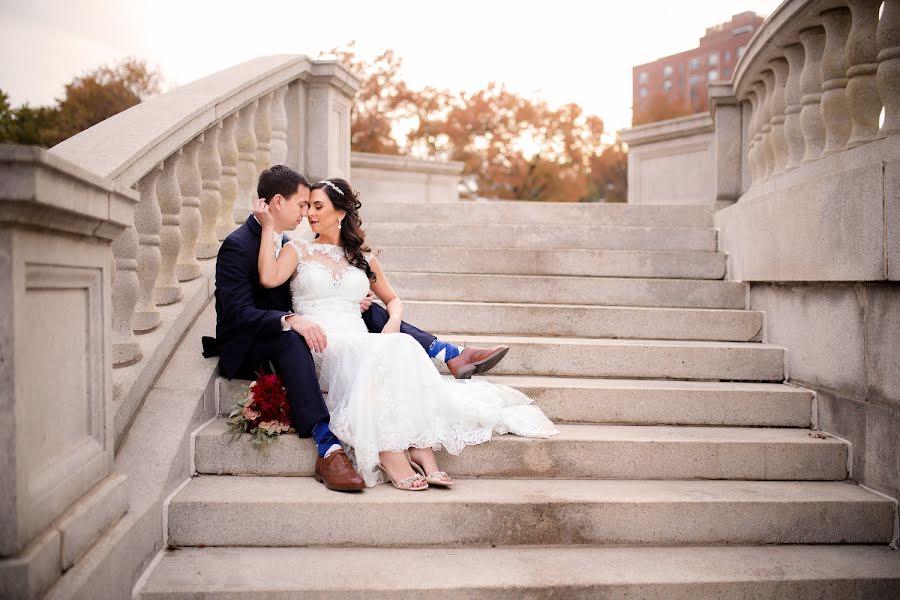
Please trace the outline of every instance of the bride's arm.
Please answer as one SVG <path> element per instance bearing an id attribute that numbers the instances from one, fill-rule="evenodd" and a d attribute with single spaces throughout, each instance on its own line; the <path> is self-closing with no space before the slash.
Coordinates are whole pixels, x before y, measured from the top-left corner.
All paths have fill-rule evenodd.
<path id="1" fill-rule="evenodd" d="M 396 333 L 400 331 L 400 327 L 403 308 L 401 300 L 390 284 L 377 258 L 373 257 L 369 263 L 369 265 L 376 277 L 376 281 L 370 284 L 370 288 L 379 299 L 384 303 L 389 316 L 389 319 L 382 330 L 382 333 Z"/>
<path id="2" fill-rule="evenodd" d="M 261 285 L 266 288 L 278 287 L 287 281 L 293 273 L 297 266 L 298 257 L 295 249 L 290 245 L 285 245 L 276 261 L 274 242 L 274 220 L 269 211 L 269 207 L 263 199 L 258 199 L 255 204 L 253 213 L 262 226 L 261 240 L 258 258 L 258 268 Z M 291 247 L 291 251 L 286 250 Z"/>

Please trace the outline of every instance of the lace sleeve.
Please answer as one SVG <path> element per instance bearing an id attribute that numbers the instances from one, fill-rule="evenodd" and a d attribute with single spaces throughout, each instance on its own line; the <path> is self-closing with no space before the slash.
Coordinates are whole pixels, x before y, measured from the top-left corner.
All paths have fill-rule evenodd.
<path id="1" fill-rule="evenodd" d="M 309 242 L 301 239 L 290 239 L 285 245 L 289 245 L 293 247 L 298 257 L 298 264 L 304 262 L 304 260 L 308 258 L 310 254 Z"/>

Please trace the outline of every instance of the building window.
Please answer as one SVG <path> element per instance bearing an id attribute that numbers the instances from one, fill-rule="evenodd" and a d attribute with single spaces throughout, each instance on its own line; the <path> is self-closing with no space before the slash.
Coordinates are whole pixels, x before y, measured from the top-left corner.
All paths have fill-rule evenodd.
<path id="1" fill-rule="evenodd" d="M 711 65 L 717 65 L 718 63 L 718 57 L 719 59 L 718 53 L 710 53 L 708 57 L 708 64 Z"/>
<path id="2" fill-rule="evenodd" d="M 669 65 L 668 65 L 664 67 L 663 73 L 665 77 L 670 77 L 673 73 L 673 67 Z"/>
<path id="3" fill-rule="evenodd" d="M 642 86 L 639 90 L 639 95 L 641 98 L 645 98 L 648 94 L 648 92 L 647 88 L 643 87 Z"/>
<path id="4" fill-rule="evenodd" d="M 731 58 L 731 52 L 730 50 L 726 50 L 724 58 L 725 62 L 730 62 Z"/>
<path id="5" fill-rule="evenodd" d="M 744 54 L 746 50 L 746 46 L 740 46 L 737 50 L 737 54 L 738 58 L 742 57 Z"/>
<path id="6" fill-rule="evenodd" d="M 665 92 L 669 92 L 671 90 L 672 86 L 672 82 L 666 79 L 663 83 L 663 88 Z"/>
<path id="7" fill-rule="evenodd" d="M 689 81 L 691 85 L 694 85 L 702 81 L 702 76 L 697 74 L 694 74 L 690 76 Z"/>
<path id="8" fill-rule="evenodd" d="M 714 69 L 709 71 L 707 75 L 707 79 L 710 81 L 714 81 L 718 80 L 719 76 L 719 74 L 717 70 Z"/>
<path id="9" fill-rule="evenodd" d="M 690 68 L 691 70 L 695 70 L 699 69 L 701 62 L 699 58 L 694 58 L 690 60 Z"/>
<path id="10" fill-rule="evenodd" d="M 733 37 L 745 33 L 753 33 L 753 25 L 746 25 L 744 26 L 733 29 L 730 33 Z"/>
<path id="11" fill-rule="evenodd" d="M 647 72 L 640 72 L 638 76 L 639 83 L 643 84 L 647 83 L 649 76 Z"/>
<path id="12" fill-rule="evenodd" d="M 725 79 L 729 79 L 731 75 L 731 74 L 730 68 L 726 68 L 728 67 L 722 69 L 722 78 Z"/>

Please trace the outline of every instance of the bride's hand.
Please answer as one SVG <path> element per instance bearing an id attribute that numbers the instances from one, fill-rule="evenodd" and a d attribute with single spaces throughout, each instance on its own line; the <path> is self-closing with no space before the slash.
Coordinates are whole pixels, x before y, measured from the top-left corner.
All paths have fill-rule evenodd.
<path id="1" fill-rule="evenodd" d="M 395 333 L 399 333 L 400 331 L 401 322 L 400 319 L 390 318 L 384 326 L 381 332 L 382 334 Z"/>
<path id="2" fill-rule="evenodd" d="M 374 294 L 370 291 L 360 302 L 360 307 L 362 313 L 370 309 L 374 299 Z"/>
<path id="3" fill-rule="evenodd" d="M 274 228 L 274 218 L 269 210 L 269 207 L 264 198 L 260 198 L 254 203 L 253 210 L 253 214 L 263 228 L 269 227 Z"/>
<path id="4" fill-rule="evenodd" d="M 324 351 L 327 345 L 327 338 L 324 332 L 318 324 L 307 320 L 297 315 L 292 315 L 286 319 L 291 328 L 302 336 L 311 350 L 315 352 L 320 352 Z"/>

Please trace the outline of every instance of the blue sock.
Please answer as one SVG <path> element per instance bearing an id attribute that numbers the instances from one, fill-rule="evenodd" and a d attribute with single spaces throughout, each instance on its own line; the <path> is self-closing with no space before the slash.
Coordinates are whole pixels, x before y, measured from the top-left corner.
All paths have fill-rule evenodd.
<path id="1" fill-rule="evenodd" d="M 436 358 L 446 363 L 448 361 L 458 356 L 462 351 L 458 346 L 436 339 L 435 339 L 428 349 L 428 356 L 432 358 Z"/>
<path id="2" fill-rule="evenodd" d="M 328 422 L 324 420 L 316 424 L 312 430 L 312 434 L 317 446 L 318 453 L 320 457 L 324 457 L 330 448 L 335 445 L 339 445 L 340 441 L 330 430 Z"/>

